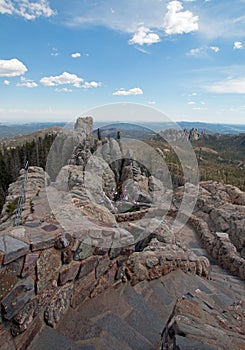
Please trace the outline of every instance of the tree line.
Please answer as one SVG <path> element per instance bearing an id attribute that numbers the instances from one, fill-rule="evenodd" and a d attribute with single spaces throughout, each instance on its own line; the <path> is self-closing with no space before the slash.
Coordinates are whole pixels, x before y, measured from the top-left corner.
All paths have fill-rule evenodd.
<path id="1" fill-rule="evenodd" d="M 47 157 L 51 146 L 54 140 L 56 135 L 52 134 L 47 134 L 43 137 L 40 137 L 36 139 L 29 141 L 22 145 L 14 147 L 6 147 L 3 143 L 0 153 L 0 212 L 1 212 L 7 193 L 9 185 L 13 182 L 18 178 L 20 169 L 24 167 L 27 161 L 33 166 L 37 166 L 41 167 L 45 169 Z"/>

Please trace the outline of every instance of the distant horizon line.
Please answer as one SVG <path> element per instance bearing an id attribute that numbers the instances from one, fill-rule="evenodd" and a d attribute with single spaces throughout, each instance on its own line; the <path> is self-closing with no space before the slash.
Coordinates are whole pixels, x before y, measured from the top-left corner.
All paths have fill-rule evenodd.
<path id="1" fill-rule="evenodd" d="M 127 124 L 138 123 L 150 124 L 155 123 L 159 124 L 176 123 L 187 123 L 194 124 L 192 123 L 202 124 L 223 125 L 236 125 L 245 126 L 245 123 L 236 122 L 230 123 L 232 122 L 217 122 L 201 121 L 193 120 L 195 121 L 183 120 L 178 120 L 172 121 L 174 120 L 164 121 L 141 121 L 137 120 L 133 121 L 118 120 L 114 121 L 110 120 L 102 120 L 98 121 L 94 121 L 94 123 L 106 123 L 110 124 L 121 123 Z M 0 126 L 18 125 L 33 124 L 54 124 L 58 123 L 59 124 L 64 124 L 75 123 L 71 121 L 18 121 L 0 121 Z"/>

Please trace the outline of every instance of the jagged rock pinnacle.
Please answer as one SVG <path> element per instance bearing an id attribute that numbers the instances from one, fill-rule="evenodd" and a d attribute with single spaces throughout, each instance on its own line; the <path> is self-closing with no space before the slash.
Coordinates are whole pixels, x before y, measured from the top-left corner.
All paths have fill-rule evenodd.
<path id="1" fill-rule="evenodd" d="M 93 129 L 93 118 L 90 116 L 86 117 L 81 117 L 77 118 L 74 128 L 76 131 L 84 133 L 87 135 L 90 135 L 92 133 Z"/>

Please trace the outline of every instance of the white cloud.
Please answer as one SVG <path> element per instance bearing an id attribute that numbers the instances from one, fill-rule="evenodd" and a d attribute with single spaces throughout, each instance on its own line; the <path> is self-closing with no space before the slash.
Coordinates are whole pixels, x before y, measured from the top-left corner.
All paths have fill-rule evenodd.
<path id="1" fill-rule="evenodd" d="M 78 0 L 82 3 L 80 7 L 74 5 L 75 1 L 71 1 L 67 7 L 70 6 L 66 13 L 71 13 L 65 17 L 65 24 L 74 27 L 88 25 L 101 25 L 114 30 L 117 30 L 131 34 L 137 32 L 139 26 L 143 25 L 149 28 L 155 28 L 162 29 L 162 17 L 166 11 L 163 5 L 166 0 L 162 1 L 150 0 L 124 0 L 123 5 L 119 1 L 111 0 L 102 1 L 90 0 L 91 1 L 83 0 Z M 112 7 L 114 11 L 110 11 Z"/>
<path id="2" fill-rule="evenodd" d="M 77 58 L 81 57 L 81 54 L 78 52 L 76 53 L 71 54 L 72 59 L 73 58 Z"/>
<path id="3" fill-rule="evenodd" d="M 157 103 L 154 101 L 148 101 L 148 104 L 151 105 L 155 105 Z"/>
<path id="4" fill-rule="evenodd" d="M 86 89 L 92 88 L 96 88 L 101 86 L 103 84 L 100 82 L 90 81 L 92 82 L 86 82 L 81 86 Z"/>
<path id="5" fill-rule="evenodd" d="M 34 88 L 38 86 L 38 84 L 34 81 L 32 80 L 28 80 L 23 77 L 21 77 L 21 82 L 16 84 L 17 87 L 21 87 Z"/>
<path id="6" fill-rule="evenodd" d="M 8 80 L 4 80 L 3 84 L 7 86 L 10 85 L 10 81 Z"/>
<path id="7" fill-rule="evenodd" d="M 44 77 L 39 81 L 45 86 L 49 86 L 68 85 L 73 85 L 73 86 L 78 88 L 81 87 L 81 83 L 83 83 L 84 79 L 80 77 L 79 77 L 75 74 L 71 74 L 67 72 L 63 72 L 61 75 L 55 76 Z"/>
<path id="8" fill-rule="evenodd" d="M 18 59 L 14 58 L 15 59 L 5 60 L 0 60 L 0 76 L 3 77 L 13 77 L 23 75 L 27 70 L 26 66 L 20 61 Z"/>
<path id="9" fill-rule="evenodd" d="M 212 51 L 216 53 L 218 53 L 220 50 L 220 48 L 216 46 L 201 46 L 203 47 L 191 49 L 187 54 L 189 56 L 199 57 L 207 54 L 209 52 L 207 51 Z"/>
<path id="10" fill-rule="evenodd" d="M 187 55 L 192 56 L 200 56 L 203 52 L 203 48 L 193 48 L 195 49 L 191 49 L 187 54 Z"/>
<path id="11" fill-rule="evenodd" d="M 168 12 L 167 19 L 169 19 L 170 12 L 166 5 L 172 2 L 171 0 L 123 0 L 123 6 L 122 2 L 114 0 L 99 1 L 93 0 L 75 0 L 71 1 L 61 1 L 62 5 L 59 11 L 59 15 L 63 15 L 64 21 L 62 22 L 71 27 L 98 26 L 104 26 L 113 30 L 117 30 L 121 32 L 128 33 L 130 39 L 137 31 L 139 26 L 142 25 L 153 30 L 161 37 L 161 33 L 165 28 L 163 24 L 164 17 Z M 190 20 L 191 26 L 202 34 L 202 38 L 209 41 L 219 38 L 227 38 L 233 42 L 235 38 L 243 38 L 244 34 L 244 0 L 232 0 L 233 7 L 229 5 L 229 0 L 222 1 L 214 0 L 209 2 L 204 0 L 188 1 L 181 0 L 177 1 L 185 8 L 176 13 L 178 14 L 184 13 L 183 17 L 186 18 L 185 12 L 189 9 L 190 19 L 200 16 L 194 21 Z M 81 5 L 77 6 L 78 1 Z M 114 10 L 112 14 L 111 7 Z"/>
<path id="12" fill-rule="evenodd" d="M 57 92 L 67 92 L 65 93 L 70 92 L 72 92 L 72 89 L 66 88 L 59 88 L 61 89 L 57 88 L 54 90 Z"/>
<path id="13" fill-rule="evenodd" d="M 243 49 L 243 45 L 242 42 L 238 41 L 235 41 L 234 44 L 233 49 Z"/>
<path id="14" fill-rule="evenodd" d="M 132 39 L 131 39 L 127 42 L 132 45 L 132 44 L 145 45 L 143 44 L 149 45 L 153 45 L 151 44 L 160 42 L 160 38 L 159 35 L 153 32 L 148 28 L 143 26 L 142 26 L 138 28 L 137 32 L 133 35 Z"/>
<path id="15" fill-rule="evenodd" d="M 8 14 L 10 15 L 14 13 L 15 12 L 14 5 L 10 2 L 12 1 L 1 0 L 0 7 L 0 13 L 4 14 Z"/>
<path id="16" fill-rule="evenodd" d="M 230 78 L 225 80 L 216 82 L 211 85 L 207 86 L 206 87 L 207 90 L 211 92 L 222 94 L 245 94 L 245 77 L 239 77 L 241 78 L 231 79 Z"/>
<path id="17" fill-rule="evenodd" d="M 143 93 L 142 89 L 138 88 L 134 88 L 127 90 L 126 90 L 123 88 L 120 89 L 116 91 L 112 93 L 114 94 L 112 95 L 121 96 L 138 95 L 142 95 Z"/>
<path id="18" fill-rule="evenodd" d="M 58 49 L 54 47 L 52 49 L 51 56 L 57 57 L 59 54 Z"/>
<path id="19" fill-rule="evenodd" d="M 72 1 L 66 4 L 66 14 L 64 22 L 67 26 L 76 27 L 82 27 L 86 25 L 104 26 L 114 30 L 118 30 L 122 32 L 137 34 L 140 25 L 153 30 L 155 34 L 161 36 L 159 33 L 165 29 L 167 34 L 189 33 L 198 29 L 198 16 L 193 15 L 192 11 L 183 10 L 183 6 L 181 1 L 160 0 L 124 0 L 122 5 L 120 1 L 110 0 L 103 1 L 89 0 L 91 1 L 81 0 L 81 7 L 75 6 L 76 1 Z M 193 6 L 194 2 L 185 2 L 185 6 Z M 195 7 L 199 10 L 198 3 Z"/>
<path id="20" fill-rule="evenodd" d="M 45 86 L 52 86 L 67 85 L 71 85 L 77 88 L 85 88 L 83 89 L 95 88 L 99 87 L 103 84 L 100 82 L 92 81 L 90 82 L 84 81 L 84 79 L 80 77 L 79 78 L 76 74 L 72 74 L 67 72 L 63 72 L 61 75 L 55 76 L 43 77 L 39 82 Z M 64 88 L 60 89 L 56 89 L 57 92 L 71 92 L 72 90 L 67 88 Z"/>
<path id="21" fill-rule="evenodd" d="M 183 6 L 181 2 L 176 0 L 172 1 L 170 1 L 167 6 L 168 11 L 167 12 L 164 18 L 164 26 L 166 34 L 170 35 L 173 34 L 180 34 L 193 32 L 198 30 L 198 16 L 194 16 L 192 12 L 187 10 L 185 11 L 181 11 L 183 10 Z"/>
<path id="22" fill-rule="evenodd" d="M 220 48 L 216 46 L 210 46 L 209 48 L 216 53 L 220 51 Z"/>
<path id="23" fill-rule="evenodd" d="M 193 101 L 189 101 L 188 104 L 190 105 L 194 105 L 197 104 Z"/>
<path id="24" fill-rule="evenodd" d="M 49 17 L 55 15 L 55 11 L 51 9 L 47 0 L 40 0 L 33 2 L 34 1 L 24 0 L 1 0 L 0 5 L 0 13 L 4 14 L 13 15 L 18 15 L 25 18 L 27 20 L 33 20 L 39 17 Z"/>

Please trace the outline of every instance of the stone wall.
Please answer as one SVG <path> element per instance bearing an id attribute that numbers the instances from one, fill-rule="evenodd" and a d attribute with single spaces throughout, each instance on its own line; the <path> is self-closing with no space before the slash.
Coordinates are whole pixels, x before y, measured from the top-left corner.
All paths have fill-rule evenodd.
<path id="1" fill-rule="evenodd" d="M 223 267 L 244 280 L 245 278 L 245 218 L 245 193 L 234 186 L 230 185 L 226 185 L 211 181 L 207 181 L 199 183 L 199 193 L 193 215 L 189 218 L 188 222 L 197 233 L 203 246 L 214 259 Z M 180 188 L 174 196 L 174 201 L 178 208 L 182 200 L 185 190 L 190 196 L 193 188 L 186 184 L 186 186 Z M 177 209 L 169 212 L 174 218 L 177 214 Z"/>
<path id="2" fill-rule="evenodd" d="M 45 323 L 54 328 L 69 307 L 75 307 L 88 298 L 94 297 L 108 288 L 125 281 L 134 284 L 145 279 L 150 280 L 161 276 L 179 268 L 187 272 L 200 275 L 207 275 L 205 268 L 207 262 L 188 251 L 174 245 L 165 244 L 153 239 L 143 252 L 135 252 L 135 246 L 131 245 L 121 248 L 104 248 L 88 245 L 67 233 L 63 232 L 50 223 L 39 228 L 39 234 L 34 227 L 29 229 L 32 233 L 28 233 L 29 244 L 25 234 L 25 241 L 15 238 L 27 231 L 25 227 L 14 228 L 10 230 L 1 232 L 0 241 L 0 301 L 1 305 L 0 332 L 0 349 L 26 349 L 34 337 L 41 329 Z"/>
<path id="3" fill-rule="evenodd" d="M 75 307 L 86 298 L 95 296 L 103 290 L 120 282 L 125 279 L 125 261 L 134 248 L 130 246 L 125 248 L 107 249 L 93 247 L 77 241 L 67 233 L 60 233 L 56 236 L 51 233 L 50 235 L 42 233 L 32 235 L 30 245 L 12 236 L 11 231 L 7 232 L 3 231 L 0 237 L 0 301 L 1 305 L 0 332 L 0 349 L 25 349 L 45 323 L 53 327 L 70 306 Z"/>
<path id="4" fill-rule="evenodd" d="M 163 218 L 167 212 L 171 214 L 171 210 L 168 211 L 168 207 L 167 209 L 163 207 L 161 209 L 160 205 L 159 207 L 156 207 L 144 208 L 134 212 L 128 212 L 115 214 L 116 221 L 120 223 L 121 222 L 136 221 L 141 219 L 147 216 L 147 218 Z"/>
<path id="5" fill-rule="evenodd" d="M 217 260 L 220 265 L 234 274 L 238 276 L 243 280 L 245 280 L 245 259 L 241 257 L 236 248 L 231 242 L 228 233 L 218 232 L 212 233 L 209 228 L 207 223 L 202 219 L 193 215 L 189 220 L 189 224 L 193 227 L 198 234 L 203 246 L 214 259 Z"/>
<path id="6" fill-rule="evenodd" d="M 140 211 L 130 212 L 115 214 L 116 221 L 120 223 L 120 222 L 124 222 L 131 221 L 139 220 L 144 217 L 149 210 L 150 209 L 141 209 Z"/>

